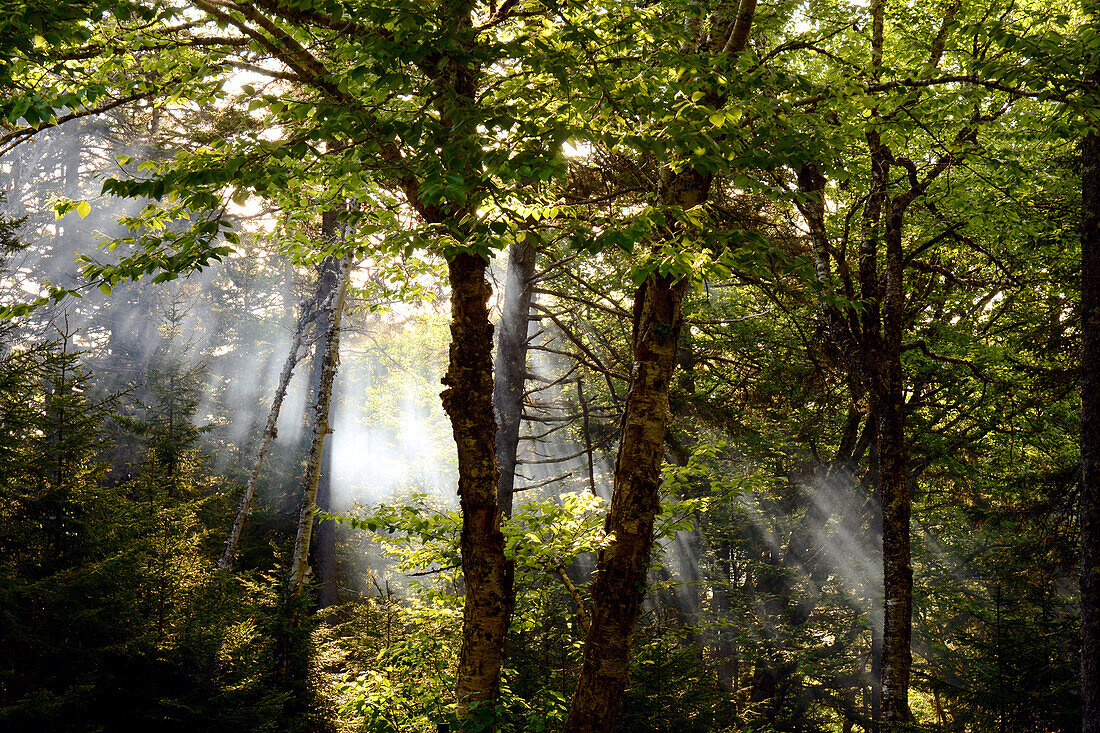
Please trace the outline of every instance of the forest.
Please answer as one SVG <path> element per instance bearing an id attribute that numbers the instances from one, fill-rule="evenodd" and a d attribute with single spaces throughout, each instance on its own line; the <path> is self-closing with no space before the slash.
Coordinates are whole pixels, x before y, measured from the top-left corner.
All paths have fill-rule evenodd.
<path id="1" fill-rule="evenodd" d="M 0 731 L 146 731 L 660 733 L 1100 733 L 1100 2 L 1009 0 L 0 0 Z"/>

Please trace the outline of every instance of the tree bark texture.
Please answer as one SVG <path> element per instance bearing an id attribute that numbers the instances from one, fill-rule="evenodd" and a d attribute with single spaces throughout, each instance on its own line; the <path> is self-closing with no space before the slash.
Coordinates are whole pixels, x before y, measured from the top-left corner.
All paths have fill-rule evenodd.
<path id="1" fill-rule="evenodd" d="M 910 521 L 911 507 L 905 434 L 903 380 L 901 357 L 904 304 L 901 226 L 903 213 L 891 209 L 886 228 L 886 279 L 883 303 L 884 318 L 880 357 L 874 387 L 879 396 L 878 454 L 882 518 L 884 589 L 885 595 L 881 679 L 883 720 L 890 724 L 910 720 L 908 701 L 911 661 L 911 628 L 913 575 L 910 547 Z"/>
<path id="2" fill-rule="evenodd" d="M 312 554 L 318 588 L 317 607 L 322 609 L 337 605 L 339 601 L 336 578 L 337 570 L 335 541 L 336 527 L 334 521 L 323 521 L 317 525 Z M 319 478 L 316 504 L 318 509 L 330 512 L 333 508 L 332 461 L 333 450 L 324 450 Z M 329 256 L 322 263 L 319 275 L 318 291 L 321 303 L 328 300 L 340 285 L 341 259 Z M 319 401 L 324 369 L 325 350 L 320 343 L 316 349 L 311 372 L 313 385 L 311 390 L 315 404 Z M 336 234 L 336 211 L 326 211 L 322 218 L 322 235 L 325 240 L 331 240 Z M 317 333 L 324 334 L 328 333 L 332 312 L 323 309 L 318 315 Z M 335 408 L 330 397 L 330 404 L 327 418 L 330 433 L 334 422 Z"/>
<path id="3" fill-rule="evenodd" d="M 500 511 L 497 501 L 497 474 L 495 444 L 496 425 L 493 413 L 492 346 L 493 328 L 488 319 L 488 300 L 492 290 L 485 277 L 487 263 L 479 256 L 462 253 L 449 262 L 452 319 L 449 367 L 443 382 L 442 402 L 451 422 L 458 453 L 460 503 L 463 519 L 460 545 L 466 590 L 463 623 L 463 635 L 456 685 L 459 719 L 466 718 L 474 706 L 495 704 L 498 693 L 504 641 L 513 604 L 512 591 L 513 565 L 505 556 Z"/>
<path id="4" fill-rule="evenodd" d="M 330 301 L 323 307 L 329 311 L 328 326 L 322 336 L 323 340 L 320 346 L 324 353 L 322 360 L 317 395 L 314 406 L 313 429 L 309 455 L 307 463 L 299 521 L 291 561 L 291 568 L 288 586 L 288 597 L 292 600 L 300 598 L 306 575 L 314 520 L 317 508 L 317 495 L 326 439 L 328 434 L 332 388 L 339 361 L 339 333 L 352 259 L 350 255 L 341 260 L 338 276 L 339 285 Z"/>
<path id="5" fill-rule="evenodd" d="M 873 714 L 888 722 L 909 721 L 908 695 L 911 661 L 912 570 L 910 556 L 910 501 L 904 426 L 904 399 L 901 360 L 904 308 L 902 233 L 907 202 L 891 199 L 888 192 L 889 152 L 880 142 L 876 131 L 867 134 L 872 170 L 871 189 L 864 210 L 860 266 L 860 289 L 864 304 L 861 325 L 864 376 L 868 390 L 868 415 L 876 420 L 875 433 L 877 493 L 881 512 L 882 550 L 884 577 L 884 617 Z M 885 273 L 881 281 L 877 269 L 880 237 L 885 245 Z"/>
<path id="6" fill-rule="evenodd" d="M 905 393 L 901 355 L 907 318 L 905 297 L 903 236 L 908 207 L 924 196 L 936 178 L 959 162 L 962 152 L 948 151 L 920 173 L 913 162 L 895 155 L 874 127 L 864 133 L 870 160 L 870 186 L 863 202 L 858 258 L 858 296 L 846 263 L 836 256 L 835 279 L 824 208 L 825 179 L 817 165 L 808 162 L 799 169 L 800 209 L 810 226 L 817 280 L 825 287 L 835 287 L 847 299 L 861 303 L 858 310 L 823 303 L 825 319 L 847 373 L 853 402 L 836 457 L 853 466 L 865 449 L 870 447 L 869 464 L 862 482 L 877 500 L 870 531 L 882 537 L 884 584 L 883 620 L 872 619 L 872 728 L 876 730 L 880 719 L 892 727 L 911 720 L 907 697 L 911 674 L 912 595 L 913 579 L 910 543 L 911 494 L 905 430 Z M 887 0 L 871 0 L 870 76 L 877 81 L 883 74 Z M 954 1 L 947 6 L 923 69 L 938 69 L 960 5 Z M 860 402 L 866 397 L 866 426 L 862 437 L 857 438 Z M 963 126 L 955 136 L 957 142 L 973 142 L 976 130 Z M 905 168 L 909 175 L 891 178 L 891 168 Z M 877 119 L 878 108 L 869 111 Z"/>
<path id="7" fill-rule="evenodd" d="M 458 444 L 460 497 L 464 515 L 461 547 L 467 588 L 462 651 L 458 672 L 459 718 L 466 718 L 471 702 L 496 700 L 505 631 L 511 611 L 511 567 L 504 556 L 496 497 L 495 440 L 496 426 L 492 411 L 492 330 L 486 306 L 489 288 L 484 278 L 485 260 L 462 251 L 449 263 L 453 310 L 451 361 L 443 397 Z M 433 163 L 462 180 L 462 192 L 439 201 L 439 191 L 425 188 L 429 180 L 410 167 L 399 138 L 394 132 L 379 135 L 379 153 L 410 205 L 427 224 L 440 225 L 459 242 L 467 244 L 470 221 L 476 219 L 477 200 L 487 196 L 488 186 L 481 180 L 483 168 L 482 132 L 477 129 L 485 120 L 477 95 L 482 62 L 489 47 L 480 44 L 473 20 L 473 0 L 449 0 L 433 6 L 432 16 L 439 19 L 437 34 L 441 42 L 418 66 L 433 87 L 427 97 L 437 112 L 439 124 Z M 230 10 L 217 2 L 194 0 L 193 4 L 218 22 L 236 27 L 249 36 L 263 39 L 270 52 L 287 66 L 301 83 L 311 86 L 331 102 L 357 112 L 375 124 L 374 109 L 339 87 L 327 65 L 264 14 L 275 4 L 235 3 Z"/>
<path id="8" fill-rule="evenodd" d="M 527 355 L 530 309 L 532 298 L 532 283 L 536 262 L 536 251 L 530 239 L 521 242 L 513 241 L 509 248 L 504 300 L 499 327 L 494 379 L 493 402 L 498 422 L 496 437 L 496 460 L 499 472 L 497 489 L 498 503 L 503 517 L 510 517 L 512 509 L 517 456 L 527 370 Z"/>
<path id="9" fill-rule="evenodd" d="M 316 570 L 318 588 L 317 609 L 325 609 L 340 603 L 337 581 L 336 532 L 336 523 L 330 520 L 320 522 L 316 529 L 316 540 L 314 544 L 314 563 Z M 332 476 L 333 449 L 324 450 L 319 479 L 317 497 L 317 509 L 330 513 L 334 507 Z M 333 423 L 336 410 L 335 405 L 330 405 L 329 423 Z"/>
<path id="10" fill-rule="evenodd" d="M 914 191 L 892 202 L 889 192 L 889 178 L 892 155 L 874 129 L 865 134 L 871 163 L 871 187 L 864 207 L 859 268 L 860 294 L 864 303 L 861 325 L 864 376 L 868 387 L 868 415 L 877 416 L 877 472 L 883 537 L 884 611 L 879 678 L 879 698 L 873 706 L 885 722 L 909 721 L 908 695 L 911 661 L 912 574 L 909 533 L 911 504 L 909 494 L 905 444 L 903 378 L 900 359 L 904 314 L 902 232 L 905 210 Z M 882 67 L 886 0 L 875 0 L 872 4 L 872 68 L 877 79 Z M 879 237 L 885 240 L 885 282 L 880 284 L 877 267 Z"/>
<path id="11" fill-rule="evenodd" d="M 485 277 L 487 262 L 483 257 L 461 250 L 448 261 L 452 321 L 449 365 L 441 398 L 450 420 L 457 449 L 459 476 L 458 492 L 463 521 L 460 543 L 465 589 L 462 641 L 456 679 L 457 717 L 463 722 L 475 708 L 494 707 L 498 697 L 505 638 L 513 605 L 513 565 L 505 555 L 497 493 L 498 483 L 495 442 L 497 426 L 493 410 L 493 331 L 487 307 L 491 289 Z M 465 181 L 479 179 L 483 155 L 478 127 L 482 120 L 476 94 L 481 75 L 478 30 L 473 26 L 473 0 L 452 0 L 439 4 L 442 31 L 450 41 L 428 73 L 437 88 L 436 106 L 444 136 L 443 165 Z M 466 224 L 477 217 L 471 201 L 479 196 L 480 183 L 477 188 L 436 207 L 421 207 L 425 220 L 446 225 L 457 241 L 466 243 L 473 235 Z"/>
<path id="12" fill-rule="evenodd" d="M 1085 137 L 1082 152 L 1081 318 L 1082 322 L 1081 443 L 1082 472 L 1080 513 L 1082 553 L 1081 590 L 1082 656 L 1082 730 L 1086 733 L 1100 733 L 1100 135 L 1091 130 Z M 1092 78 L 1094 89 L 1100 86 L 1100 79 L 1094 74 Z"/>
<path id="13" fill-rule="evenodd" d="M 633 630 L 644 598 L 655 516 L 660 510 L 659 495 L 660 475 L 669 420 L 669 389 L 678 354 L 682 321 L 682 302 L 690 279 L 653 274 L 638 288 L 634 296 L 633 365 L 630 390 L 622 419 L 619 449 L 614 471 L 611 507 L 605 525 L 610 541 L 599 553 L 593 592 L 592 622 L 586 637 L 581 671 L 564 728 L 565 733 L 592 733 L 610 731 L 617 716 L 628 675 Z M 741 0 L 739 4 L 720 5 L 705 38 L 698 35 L 692 49 L 706 47 L 710 54 L 735 57 L 746 49 L 757 0 Z M 687 209 L 707 203 L 714 176 L 689 166 L 676 173 L 670 168 L 663 169 L 658 197 L 662 204 Z M 706 95 L 707 103 L 719 108 L 726 103 L 721 92 L 712 88 Z"/>
<path id="14" fill-rule="evenodd" d="M 594 733 L 612 730 L 627 679 L 632 631 L 640 613 L 653 537 L 654 517 L 661 511 L 658 492 L 669 416 L 668 390 L 675 365 L 682 320 L 682 300 L 687 287 L 686 279 L 677 280 L 652 274 L 636 293 L 633 350 L 635 361 L 627 403 L 622 422 L 619 454 L 616 460 L 612 504 L 604 526 L 611 540 L 599 553 L 594 588 L 591 626 L 586 636 L 581 673 L 564 730 L 568 733 Z"/>

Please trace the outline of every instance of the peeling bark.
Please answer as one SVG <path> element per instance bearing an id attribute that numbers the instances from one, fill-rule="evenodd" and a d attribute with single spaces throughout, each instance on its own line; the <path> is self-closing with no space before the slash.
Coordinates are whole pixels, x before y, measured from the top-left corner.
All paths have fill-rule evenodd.
<path id="1" fill-rule="evenodd" d="M 462 253 L 449 262 L 452 320 L 449 368 L 443 380 L 442 404 L 451 421 L 459 462 L 459 495 L 463 521 L 460 544 L 466 593 L 463 620 L 463 635 L 456 685 L 459 719 L 466 718 L 474 706 L 495 704 L 498 694 L 505 636 L 513 605 L 512 591 L 513 565 L 504 555 L 504 538 L 500 528 L 501 514 L 497 501 L 497 474 L 495 444 L 496 425 L 493 413 L 492 354 L 493 328 L 488 319 L 488 300 L 492 290 L 485 278 L 486 261 L 476 255 Z"/>
<path id="2" fill-rule="evenodd" d="M 620 448 L 615 467 L 612 504 L 604 527 L 613 540 L 599 552 L 593 595 L 593 608 L 590 631 L 586 636 L 581 673 L 565 727 L 565 733 L 585 733 L 610 730 L 616 718 L 627 679 L 632 632 L 639 615 L 645 591 L 645 581 L 653 539 L 653 523 L 660 510 L 658 491 L 669 415 L 668 390 L 675 364 L 682 320 L 682 302 L 688 281 L 652 275 L 635 294 L 634 354 L 635 363 L 621 429 Z"/>
<path id="3" fill-rule="evenodd" d="M 634 362 L 620 432 L 619 451 L 615 466 L 611 507 L 604 525 L 610 541 L 598 554 L 590 628 L 586 636 L 581 670 L 563 733 L 592 733 L 610 731 L 617 716 L 628 675 L 633 629 L 641 610 L 653 540 L 654 518 L 660 512 L 659 489 L 669 418 L 669 387 L 676 364 L 682 324 L 682 302 L 690 281 L 652 273 L 634 294 L 632 354 Z M 658 197 L 662 204 L 689 209 L 707 202 L 714 177 L 689 166 L 676 173 L 670 168 L 663 169 Z M 735 57 L 747 47 L 757 0 L 741 0 L 733 18 L 722 12 L 712 19 L 708 49 Z M 707 93 L 707 103 L 719 107 L 725 104 L 720 93 L 714 88 Z"/>
<path id="4" fill-rule="evenodd" d="M 492 330 L 487 303 L 492 290 L 485 277 L 487 261 L 481 256 L 461 250 L 448 261 L 452 319 L 449 366 L 443 381 L 442 403 L 450 419 L 457 449 L 459 476 L 458 492 L 463 521 L 460 543 L 465 589 L 462 642 L 456 678 L 457 717 L 464 722 L 475 707 L 494 706 L 498 697 L 505 638 L 513 605 L 513 565 L 505 555 L 497 493 L 498 483 L 495 442 L 497 427 L 493 411 Z M 472 16 L 474 4 L 469 0 L 453 0 L 439 5 L 443 36 L 453 40 L 426 69 L 436 88 L 435 104 L 444 136 L 442 165 L 464 180 L 475 181 L 481 176 L 483 153 L 477 126 L 483 121 L 476 96 L 481 75 L 480 60 L 482 54 Z M 472 243 L 474 235 L 469 223 L 478 217 L 470 202 L 479 195 L 473 189 L 437 205 L 425 206 L 417 193 L 420 205 L 416 207 L 427 222 L 444 225 L 459 243 Z"/>

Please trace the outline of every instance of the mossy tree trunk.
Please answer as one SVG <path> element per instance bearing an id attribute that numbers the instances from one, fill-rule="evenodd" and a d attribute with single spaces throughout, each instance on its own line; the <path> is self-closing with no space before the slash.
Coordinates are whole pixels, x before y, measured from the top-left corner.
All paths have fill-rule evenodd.
<path id="1" fill-rule="evenodd" d="M 593 596 L 592 620 L 585 642 L 581 673 L 565 727 L 566 733 L 609 731 L 616 718 L 627 679 L 633 628 L 640 613 L 653 538 L 654 519 L 660 510 L 659 489 L 669 415 L 668 390 L 675 365 L 682 319 L 682 303 L 688 280 L 652 275 L 636 293 L 633 347 L 635 363 L 621 429 L 619 453 L 615 465 L 612 504 L 604 527 L 613 540 L 599 552 Z"/>
<path id="2" fill-rule="evenodd" d="M 683 318 L 682 304 L 690 279 L 682 275 L 652 273 L 635 291 L 633 304 L 632 369 L 630 388 L 621 424 L 619 450 L 614 471 L 611 507 L 604 525 L 610 542 L 598 553 L 591 622 L 586 636 L 581 670 L 564 728 L 565 733 L 600 733 L 611 730 L 617 717 L 628 675 L 633 629 L 639 616 L 644 596 L 656 514 L 660 512 L 659 488 L 670 416 L 669 389 L 677 362 Z M 742 0 L 738 6 L 719 5 L 708 29 L 697 28 L 694 47 L 710 54 L 735 56 L 745 51 L 755 14 L 756 0 Z M 662 205 L 687 210 L 708 202 L 714 177 L 689 165 L 676 172 L 671 167 L 663 170 L 657 198 Z M 718 109 L 726 103 L 721 93 L 712 89 L 707 94 L 706 103 Z M 670 242 L 675 238 L 674 226 L 666 232 Z"/>
<path id="3" fill-rule="evenodd" d="M 460 542 L 465 590 L 462 643 L 456 685 L 459 718 L 467 718 L 475 706 L 495 704 L 498 695 L 505 637 L 512 609 L 512 566 L 505 556 L 500 511 L 497 501 L 497 473 L 495 443 L 496 425 L 493 413 L 492 349 L 493 329 L 488 317 L 488 300 L 492 290 L 485 277 L 487 262 L 477 255 L 459 254 L 448 263 L 452 312 L 450 357 L 441 400 L 451 422 L 458 453 L 459 471 L 459 496 L 463 522 Z"/>

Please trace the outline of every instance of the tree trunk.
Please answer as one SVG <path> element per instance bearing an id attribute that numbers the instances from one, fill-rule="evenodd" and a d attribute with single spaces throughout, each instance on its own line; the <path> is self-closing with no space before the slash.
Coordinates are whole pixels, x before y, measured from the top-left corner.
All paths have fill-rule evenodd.
<path id="1" fill-rule="evenodd" d="M 352 260 L 350 254 L 341 261 L 338 277 L 339 284 L 332 298 L 324 307 L 329 311 L 328 326 L 323 335 L 323 341 L 320 347 L 324 351 L 316 400 L 314 406 L 313 430 L 296 538 L 292 555 L 290 576 L 288 586 L 288 595 L 291 601 L 300 597 L 306 574 L 314 520 L 317 508 L 317 497 L 325 443 L 329 429 L 329 413 L 331 402 L 332 387 L 339 360 L 339 332 Z"/>
<path id="2" fill-rule="evenodd" d="M 289 352 L 283 366 L 262 436 L 259 449 L 253 464 L 253 468 L 237 511 L 235 520 L 226 543 L 226 547 L 218 563 L 218 568 L 224 570 L 230 568 L 237 553 L 241 536 L 255 496 L 258 479 L 267 451 L 277 432 L 277 424 L 282 405 L 297 362 L 305 332 L 314 314 L 312 303 L 308 308 L 304 303 L 300 308 L 300 313 Z"/>
<path id="3" fill-rule="evenodd" d="M 611 508 L 604 526 L 612 541 L 599 552 L 594 585 L 592 623 L 586 637 L 581 671 L 564 728 L 565 733 L 609 732 L 617 716 L 628 674 L 632 631 L 639 615 L 644 595 L 655 515 L 661 510 L 658 492 L 669 416 L 669 387 L 677 359 L 682 321 L 682 302 L 689 283 L 687 277 L 677 280 L 654 273 L 635 291 L 631 385 L 622 419 L 619 449 L 614 472 Z M 714 56 L 736 57 L 746 49 L 757 0 L 742 0 L 736 7 L 728 5 L 714 15 L 706 44 Z M 707 202 L 714 176 L 689 166 L 676 173 L 669 167 L 661 171 L 660 203 L 686 210 Z M 707 93 L 707 103 L 721 108 L 725 100 L 714 88 Z M 700 35 L 693 46 L 700 48 L 704 40 Z"/>
<path id="4" fill-rule="evenodd" d="M 863 726 L 871 733 L 879 733 L 879 723 L 882 719 L 882 629 L 879 624 L 872 622 L 871 627 L 871 721 L 869 726 Z"/>
<path id="5" fill-rule="evenodd" d="M 320 522 L 317 526 L 314 547 L 314 564 L 316 568 L 318 589 L 317 609 L 324 609 L 340 604 L 337 580 L 336 535 L 336 523 L 330 520 Z M 329 512 L 333 511 L 334 505 L 332 477 L 333 449 L 324 450 L 317 495 L 317 508 L 322 511 Z M 330 405 L 329 424 L 335 422 L 336 405 Z"/>
<path id="6" fill-rule="evenodd" d="M 910 721 L 908 701 L 911 661 L 911 627 L 913 575 L 910 552 L 910 519 L 911 509 L 904 428 L 904 403 L 901 355 L 904 306 L 901 222 L 903 213 L 891 209 L 886 226 L 886 283 L 883 301 L 884 321 L 880 355 L 879 376 L 874 387 L 879 391 L 878 461 L 881 497 L 884 582 L 885 595 L 881 679 L 883 720 L 889 723 Z"/>
<path id="7" fill-rule="evenodd" d="M 630 391 L 622 421 L 619 453 L 616 461 L 612 505 L 604 526 L 613 541 L 599 552 L 593 595 L 594 605 L 590 630 L 586 636 L 581 673 L 564 729 L 566 733 L 609 732 L 616 718 L 627 679 L 632 630 L 640 613 L 653 537 L 654 517 L 661 511 L 658 492 L 669 413 L 668 392 L 675 364 L 682 319 L 682 300 L 688 284 L 685 278 L 678 281 L 653 274 L 635 293 L 634 355 L 635 359 Z"/>
<path id="8" fill-rule="evenodd" d="M 578 377 L 576 384 L 578 401 L 581 411 L 582 422 L 581 426 L 585 449 L 588 482 L 590 493 L 594 496 L 599 496 L 594 473 L 594 448 L 591 434 L 588 402 L 584 392 L 583 377 Z"/>
<path id="9" fill-rule="evenodd" d="M 333 521 L 321 521 L 316 528 L 316 536 L 312 549 L 313 566 L 316 572 L 318 589 L 317 608 L 322 609 L 339 604 L 336 577 L 337 568 L 335 541 L 336 527 Z M 318 286 L 319 302 L 325 302 L 333 295 L 340 284 L 341 259 L 329 256 L 323 262 L 320 269 Z M 323 511 L 331 511 L 333 507 L 332 486 L 332 464 L 333 452 L 331 448 L 323 452 L 316 502 L 317 508 Z M 311 371 L 312 378 L 311 393 L 316 405 L 320 399 L 320 391 L 323 381 L 326 349 L 318 343 Z M 322 216 L 322 236 L 325 241 L 334 240 L 336 233 L 336 211 L 326 211 Z M 328 333 L 332 312 L 323 309 L 318 315 L 317 333 L 324 334 Z M 335 408 L 330 398 L 327 419 L 330 433 L 334 422 Z"/>
<path id="10" fill-rule="evenodd" d="M 1081 246 L 1082 270 L 1081 293 L 1082 349 L 1081 397 L 1082 401 L 1081 452 L 1082 463 L 1081 510 L 1082 574 L 1081 578 L 1082 660 L 1082 730 L 1086 733 L 1100 733 L 1100 135 L 1090 130 L 1085 137 L 1082 150 L 1082 223 Z M 1100 85 L 1100 81 L 1095 73 L 1090 76 L 1094 92 Z"/>
<path id="11" fill-rule="evenodd" d="M 474 706 L 495 704 L 498 694 L 504 642 L 513 604 L 512 591 L 513 566 L 504 553 L 504 538 L 500 528 L 501 513 L 497 503 L 497 476 L 495 443 L 496 425 L 493 413 L 492 333 L 487 304 L 492 290 L 485 278 L 486 261 L 477 255 L 461 253 L 449 262 L 452 319 L 449 369 L 442 381 L 446 388 L 441 395 L 444 407 L 450 419 L 458 453 L 459 475 L 459 495 L 463 521 L 460 545 L 466 590 L 463 623 L 463 635 L 456 685 L 459 719 L 467 718 Z"/>
<path id="12" fill-rule="evenodd" d="M 497 488 L 498 504 L 503 517 L 511 517 L 520 426 L 523 412 L 523 401 L 527 370 L 526 362 L 533 277 L 536 263 L 536 251 L 529 238 L 522 242 L 514 241 L 509 248 L 507 274 L 495 364 L 493 402 L 498 422 L 496 437 L 496 461 L 499 472 Z"/>
<path id="13" fill-rule="evenodd" d="M 736 632 L 729 626 L 721 623 L 714 632 L 714 653 L 720 690 L 728 695 L 737 694 L 739 685 L 739 656 Z M 732 544 L 724 539 L 718 542 L 717 564 L 720 574 L 720 581 L 712 587 L 715 616 L 720 619 L 728 619 L 734 610 L 731 589 L 734 583 L 733 577 Z"/>

